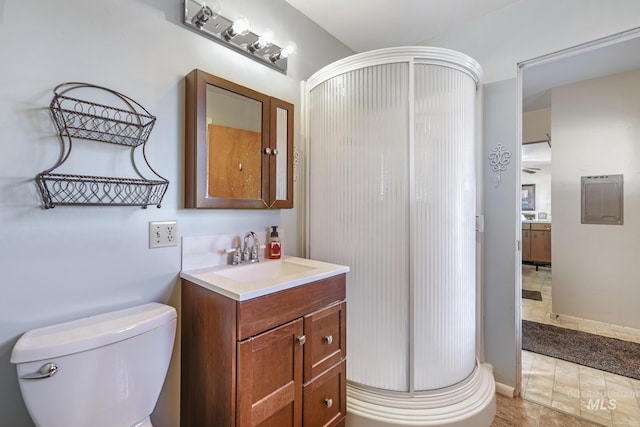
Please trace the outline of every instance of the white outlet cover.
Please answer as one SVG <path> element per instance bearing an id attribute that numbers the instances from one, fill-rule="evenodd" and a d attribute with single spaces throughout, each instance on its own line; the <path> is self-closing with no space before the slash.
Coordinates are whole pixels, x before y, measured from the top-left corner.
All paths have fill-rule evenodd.
<path id="1" fill-rule="evenodd" d="M 177 221 L 153 221 L 149 223 L 149 248 L 153 248 L 177 246 L 178 238 Z"/>

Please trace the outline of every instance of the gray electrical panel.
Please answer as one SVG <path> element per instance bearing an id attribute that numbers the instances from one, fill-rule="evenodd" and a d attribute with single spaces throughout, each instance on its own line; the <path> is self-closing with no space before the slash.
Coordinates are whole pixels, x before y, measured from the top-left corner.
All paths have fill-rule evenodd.
<path id="1" fill-rule="evenodd" d="M 585 176 L 581 177 L 581 220 L 582 224 L 598 224 L 623 225 L 623 174 L 619 175 Z"/>

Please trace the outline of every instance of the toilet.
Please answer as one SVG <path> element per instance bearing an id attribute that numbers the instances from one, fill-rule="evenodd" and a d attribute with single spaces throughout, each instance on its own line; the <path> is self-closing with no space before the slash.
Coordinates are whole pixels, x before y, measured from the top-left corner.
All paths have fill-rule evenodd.
<path id="1" fill-rule="evenodd" d="M 150 415 L 155 406 L 165 379 L 172 352 L 176 329 L 176 309 L 156 302 L 31 330 L 22 335 L 13 348 L 10 362 L 16 365 L 21 392 L 32 419 L 37 427 L 152 427 Z"/>

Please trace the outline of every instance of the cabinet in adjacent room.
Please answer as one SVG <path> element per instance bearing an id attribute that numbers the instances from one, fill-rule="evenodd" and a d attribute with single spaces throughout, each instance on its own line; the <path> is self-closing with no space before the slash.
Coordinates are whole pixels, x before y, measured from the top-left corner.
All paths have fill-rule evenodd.
<path id="1" fill-rule="evenodd" d="M 346 411 L 346 302 L 345 275 L 342 274 L 245 301 L 235 300 L 183 279 L 182 286 L 182 352 L 181 427 L 220 426 L 335 427 L 344 426 Z"/>
<path id="2" fill-rule="evenodd" d="M 551 223 L 522 223 L 522 261 L 540 264 L 551 264 Z"/>
<path id="3" fill-rule="evenodd" d="M 531 243 L 530 244 L 531 238 L 531 223 L 522 223 L 522 261 L 530 261 L 531 255 L 530 247 Z"/>

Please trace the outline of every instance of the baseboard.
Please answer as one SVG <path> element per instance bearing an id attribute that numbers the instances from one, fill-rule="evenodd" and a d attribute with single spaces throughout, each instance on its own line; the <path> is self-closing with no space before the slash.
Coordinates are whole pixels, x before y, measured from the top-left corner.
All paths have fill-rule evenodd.
<path id="1" fill-rule="evenodd" d="M 515 388 L 512 387 L 498 382 L 496 382 L 496 392 L 507 397 L 513 398 L 516 395 Z"/>

